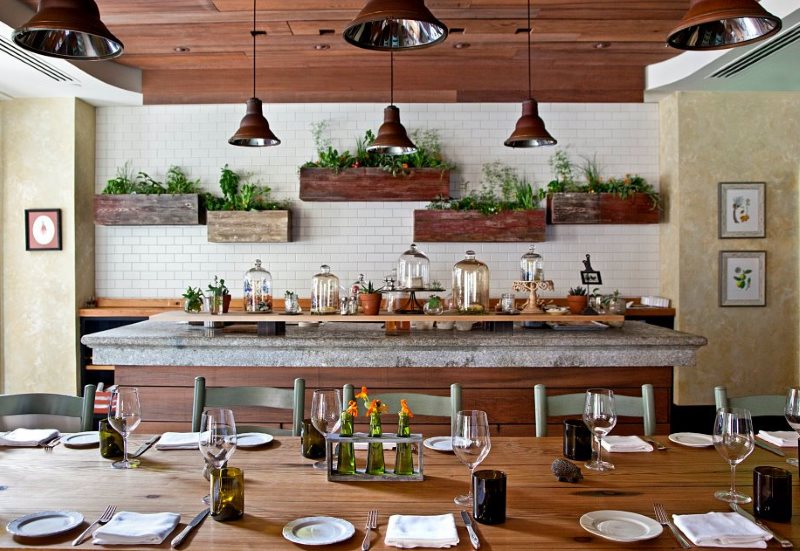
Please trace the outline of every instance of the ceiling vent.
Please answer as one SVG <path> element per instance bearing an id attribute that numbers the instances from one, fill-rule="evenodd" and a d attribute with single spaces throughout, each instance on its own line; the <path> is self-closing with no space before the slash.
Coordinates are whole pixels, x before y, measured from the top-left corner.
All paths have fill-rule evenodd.
<path id="1" fill-rule="evenodd" d="M 782 33 L 777 37 L 767 42 L 761 46 L 753 49 L 733 62 L 725 66 L 710 74 L 708 78 L 718 78 L 723 79 L 730 78 L 746 70 L 753 65 L 778 52 L 789 46 L 800 39 L 800 23 L 789 30 Z"/>
<path id="2" fill-rule="evenodd" d="M 4 36 L 0 35 L 0 51 L 44 75 L 54 81 L 61 82 L 78 83 L 75 79 L 42 60 L 41 57 L 30 53 L 18 47 Z"/>

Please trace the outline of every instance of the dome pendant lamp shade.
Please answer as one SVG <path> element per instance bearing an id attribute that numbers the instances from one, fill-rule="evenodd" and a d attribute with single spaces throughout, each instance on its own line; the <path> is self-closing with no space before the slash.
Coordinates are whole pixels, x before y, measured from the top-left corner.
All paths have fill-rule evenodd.
<path id="1" fill-rule="evenodd" d="M 369 0 L 365 6 L 354 20 L 348 24 L 343 33 L 344 40 L 357 47 L 373 50 L 403 50 L 425 48 L 444 41 L 448 33 L 448 28 L 429 11 L 422 0 Z"/>
<path id="2" fill-rule="evenodd" d="M 281 141 L 271 132 L 267 119 L 263 116 L 262 103 L 260 99 L 254 97 L 247 100 L 246 114 L 242 119 L 239 128 L 233 136 L 229 139 L 228 143 L 232 145 L 239 146 L 259 147 L 280 145 Z"/>
<path id="3" fill-rule="evenodd" d="M 529 147 L 535 147 L 551 145 L 555 145 L 557 142 L 549 133 L 546 129 L 543 121 L 538 113 L 538 103 L 533 99 L 528 99 L 523 102 L 522 111 L 522 116 L 518 119 L 515 129 L 512 134 L 504 143 L 505 146 L 514 148 Z"/>
<path id="4" fill-rule="evenodd" d="M 116 58 L 123 53 L 123 43 L 109 31 L 100 19 L 99 9 L 93 0 L 40 0 L 37 12 L 28 22 L 14 31 L 12 36 L 15 43 L 25 49 L 45 56 L 76 60 L 106 60 Z"/>
<path id="5" fill-rule="evenodd" d="M 399 109 L 393 105 L 389 105 L 384 110 L 384 122 L 380 127 L 376 139 L 367 149 L 381 154 L 392 155 L 413 154 L 417 149 L 414 143 L 410 140 L 404 127 L 401 123 Z"/>
<path id="6" fill-rule="evenodd" d="M 669 34 L 667 43 L 674 48 L 684 50 L 713 50 L 733 48 L 765 39 L 779 32 L 782 26 L 781 19 L 767 12 L 756 0 L 692 0 L 689 9 L 677 26 Z"/>

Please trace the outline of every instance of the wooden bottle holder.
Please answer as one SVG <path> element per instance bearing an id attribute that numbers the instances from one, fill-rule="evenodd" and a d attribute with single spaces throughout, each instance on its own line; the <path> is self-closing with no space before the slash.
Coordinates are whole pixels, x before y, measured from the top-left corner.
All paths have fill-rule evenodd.
<path id="1" fill-rule="evenodd" d="M 343 436 L 334 433 L 326 436 L 326 448 L 327 480 L 337 482 L 364 482 L 369 481 L 402 482 L 423 481 L 424 454 L 422 448 L 422 434 L 415 433 L 407 437 L 399 437 L 395 435 L 383 435 L 379 437 L 371 437 L 364 433 L 356 433 L 352 436 Z M 334 462 L 335 444 L 350 443 L 365 443 L 379 442 L 383 444 L 389 443 L 400 444 L 411 444 L 416 446 L 418 452 L 415 456 L 417 464 L 412 475 L 397 475 L 387 469 L 386 473 L 382 475 L 367 474 L 364 469 L 356 468 L 356 474 L 337 474 Z M 384 449 L 384 458 L 387 452 L 393 453 L 397 451 Z M 355 452 L 363 451 L 365 459 L 368 450 L 355 450 Z"/>

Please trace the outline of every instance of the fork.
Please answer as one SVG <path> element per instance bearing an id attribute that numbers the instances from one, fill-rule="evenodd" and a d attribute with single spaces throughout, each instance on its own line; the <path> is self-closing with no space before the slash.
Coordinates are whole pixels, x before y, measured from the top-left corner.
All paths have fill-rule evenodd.
<path id="1" fill-rule="evenodd" d="M 667 451 L 670 449 L 666 446 L 665 446 L 659 442 L 651 438 L 645 437 L 644 440 L 652 445 L 659 451 Z"/>
<path id="2" fill-rule="evenodd" d="M 370 547 L 370 538 L 371 530 L 377 528 L 377 520 L 378 510 L 369 510 L 367 521 L 365 526 L 366 532 L 365 537 L 362 543 L 361 548 L 362 551 L 368 551 Z"/>
<path id="3" fill-rule="evenodd" d="M 656 518 L 659 523 L 670 528 L 674 536 L 682 548 L 691 548 L 692 544 L 680 532 L 674 524 L 669 519 L 662 504 L 658 503 L 654 503 L 653 505 Z"/>
<path id="4" fill-rule="evenodd" d="M 116 509 L 116 505 L 109 505 L 100 517 L 87 527 L 72 543 L 73 546 L 77 546 L 89 536 L 95 526 L 104 524 L 110 521 Z"/>
<path id="5" fill-rule="evenodd" d="M 61 437 L 59 436 L 42 445 L 43 450 L 47 453 L 52 452 L 53 448 L 60 444 L 61 442 Z"/>

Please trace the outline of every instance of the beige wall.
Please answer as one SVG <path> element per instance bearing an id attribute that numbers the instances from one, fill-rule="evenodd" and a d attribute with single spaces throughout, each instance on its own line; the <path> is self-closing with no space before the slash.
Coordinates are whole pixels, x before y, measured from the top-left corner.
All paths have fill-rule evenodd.
<path id="1" fill-rule="evenodd" d="M 676 369 L 675 402 L 681 405 L 713 403 L 713 386 L 726 384 L 730 395 L 757 394 L 783 394 L 787 386 L 797 383 L 800 368 L 798 298 L 800 287 L 798 260 L 798 232 L 800 153 L 800 93 L 677 93 L 660 102 L 661 164 L 660 185 L 668 200 L 667 219 L 661 226 L 660 249 L 662 293 L 674 300 L 677 308 L 676 329 L 704 335 L 710 343 L 698 353 L 697 367 Z M 720 250 L 767 250 L 767 307 L 718 307 L 718 259 Z M 766 181 L 766 239 L 718 239 L 718 183 L 725 181 Z"/>
<path id="2" fill-rule="evenodd" d="M 92 294 L 94 286 L 94 236 L 90 204 L 94 181 L 94 139 L 95 117 L 93 108 L 73 99 L 18 99 L 4 102 L 2 112 L 2 207 L 3 211 L 2 234 L 3 257 L 2 270 L 2 319 L 3 391 L 8 393 L 34 391 L 74 393 L 76 389 L 78 320 L 76 307 Z M 26 208 L 60 208 L 62 212 L 62 251 L 25 251 L 24 212 Z"/>

